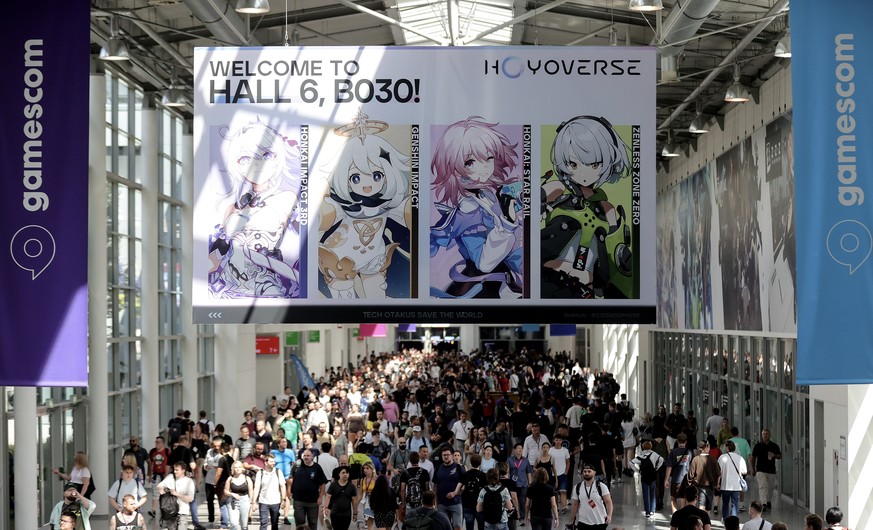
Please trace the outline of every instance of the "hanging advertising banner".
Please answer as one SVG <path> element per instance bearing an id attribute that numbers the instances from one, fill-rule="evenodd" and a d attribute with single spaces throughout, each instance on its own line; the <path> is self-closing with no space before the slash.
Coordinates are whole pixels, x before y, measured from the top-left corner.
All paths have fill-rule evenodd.
<path id="1" fill-rule="evenodd" d="M 17 2 L 4 7 L 4 30 L 0 36 L 4 56 L 4 80 L 0 85 L 0 99 L 5 107 L 0 125 L 0 159 L 4 175 L 4 197 L 0 215 L 0 268 L 5 282 L 0 304 L 0 386 L 87 386 L 87 244 L 88 222 L 88 140 L 89 96 L 89 4 L 78 2 L 60 2 L 35 16 L 33 7 Z"/>
<path id="2" fill-rule="evenodd" d="M 352 323 L 449 322 L 491 323 L 519 321 L 519 309 L 553 323 L 653 323 L 655 318 L 654 217 L 655 173 L 655 50 L 650 48 L 489 47 L 439 48 L 268 47 L 195 49 L 195 179 L 194 320 L 199 323 L 345 322 Z"/>
<path id="3" fill-rule="evenodd" d="M 802 385 L 864 383 L 873 383 L 873 329 L 870 325 L 870 316 L 873 312 L 873 261 L 870 256 L 873 245 L 873 210 L 868 197 L 873 179 L 873 155 L 869 148 L 873 143 L 873 96 L 867 88 L 873 83 L 873 35 L 868 27 L 873 14 L 873 4 L 862 0 L 848 0 L 840 3 L 840 9 L 823 11 L 804 1 L 791 5 L 792 61 L 794 132 L 798 146 L 792 158 L 796 172 L 797 274 L 798 328 L 797 383 Z"/>

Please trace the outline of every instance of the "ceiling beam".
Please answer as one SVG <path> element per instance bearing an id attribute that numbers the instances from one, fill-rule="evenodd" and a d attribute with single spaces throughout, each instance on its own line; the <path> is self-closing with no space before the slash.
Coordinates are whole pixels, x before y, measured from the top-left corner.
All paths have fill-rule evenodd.
<path id="1" fill-rule="evenodd" d="M 477 35 L 470 38 L 464 39 L 463 44 L 469 44 L 507 27 L 514 25 L 536 16 L 539 14 L 560 6 L 571 0 L 554 0 L 551 2 L 541 7 L 529 11 L 506 22 L 497 25 L 482 32 Z"/>
<path id="2" fill-rule="evenodd" d="M 356 4 L 350 0 L 338 0 L 339 3 L 358 11 L 375 17 L 388 23 L 396 25 L 405 30 L 418 35 L 426 39 L 441 45 L 445 45 L 448 43 L 445 39 L 428 34 L 412 26 L 373 10 Z"/>

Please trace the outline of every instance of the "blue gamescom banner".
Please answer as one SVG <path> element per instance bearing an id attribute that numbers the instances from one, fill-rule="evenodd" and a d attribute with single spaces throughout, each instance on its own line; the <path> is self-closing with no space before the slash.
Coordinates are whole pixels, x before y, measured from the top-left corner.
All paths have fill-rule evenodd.
<path id="1" fill-rule="evenodd" d="M 0 128 L 0 165 L 3 169 L 4 192 L 0 212 L 0 270 L 4 279 L 0 307 L 0 386 L 83 386 L 87 384 L 87 254 L 88 172 L 89 6 L 88 2 L 56 2 L 35 16 L 33 5 L 14 2 L 4 6 L 3 30 L 0 34 L 0 49 L 4 49 L 4 74 L 0 94 L 4 107 Z"/>
<path id="2" fill-rule="evenodd" d="M 790 14 L 793 53 L 792 62 L 794 126 L 797 147 L 795 151 L 798 299 L 798 335 L 797 384 L 840 384 L 873 382 L 873 262 L 870 258 L 872 246 L 873 209 L 866 193 L 873 193 L 873 78 L 873 4 L 866 0 L 843 0 L 838 9 L 821 10 L 814 2 L 792 3 Z"/>

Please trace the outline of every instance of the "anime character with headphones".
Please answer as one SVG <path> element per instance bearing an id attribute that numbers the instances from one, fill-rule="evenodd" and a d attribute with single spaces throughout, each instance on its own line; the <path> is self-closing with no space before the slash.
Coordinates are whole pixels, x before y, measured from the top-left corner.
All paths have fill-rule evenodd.
<path id="1" fill-rule="evenodd" d="M 543 177 L 541 193 L 543 224 L 541 228 L 542 298 L 612 298 L 628 296 L 617 289 L 610 289 L 613 270 L 629 277 L 632 273 L 631 232 L 625 221 L 624 208 L 609 201 L 604 185 L 613 184 L 628 176 L 630 167 L 628 148 L 609 121 L 601 117 L 584 115 L 572 118 L 559 126 L 551 150 L 551 169 Z"/>

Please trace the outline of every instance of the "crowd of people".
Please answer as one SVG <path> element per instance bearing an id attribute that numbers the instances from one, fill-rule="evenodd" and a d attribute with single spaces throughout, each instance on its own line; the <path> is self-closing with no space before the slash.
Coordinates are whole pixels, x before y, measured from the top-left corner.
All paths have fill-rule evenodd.
<path id="1" fill-rule="evenodd" d="M 534 530 L 556 528 L 562 519 L 576 530 L 608 529 L 616 513 L 609 489 L 631 478 L 640 482 L 645 519 L 663 511 L 668 497 L 672 530 L 709 530 L 713 517 L 736 530 L 749 493 L 746 478 L 755 477 L 758 488 L 742 530 L 768 530 L 772 524 L 761 517 L 770 508 L 780 450 L 766 429 L 754 448 L 715 409 L 702 426 L 676 402 L 670 415 L 664 406 L 640 417 L 611 374 L 582 367 L 566 353 L 550 354 L 524 349 L 511 356 L 503 352 L 444 353 L 438 356 L 411 349 L 393 353 L 369 354 L 354 367 L 333 369 L 296 394 L 287 387 L 261 407 L 246 408 L 237 420 L 225 419 L 233 428 L 214 423 L 203 410 L 196 419 L 181 408 L 148 452 L 133 436 L 123 458 L 121 475 L 109 490 L 111 530 L 142 528 L 154 519 L 161 528 L 204 528 L 203 524 L 243 530 L 256 518 L 261 529 L 278 530 L 280 523 L 308 528 L 375 530 L 517 530 L 528 525 Z M 86 530 L 96 503 L 89 498 L 87 460 L 82 453 L 70 474 L 55 471 L 69 482 L 51 517 L 54 529 L 69 523 Z M 836 529 L 842 514 L 836 507 L 826 513 L 827 524 Z M 821 517 L 809 515 L 807 530 L 825 529 Z M 206 502 L 206 522 L 198 517 L 198 503 Z"/>

